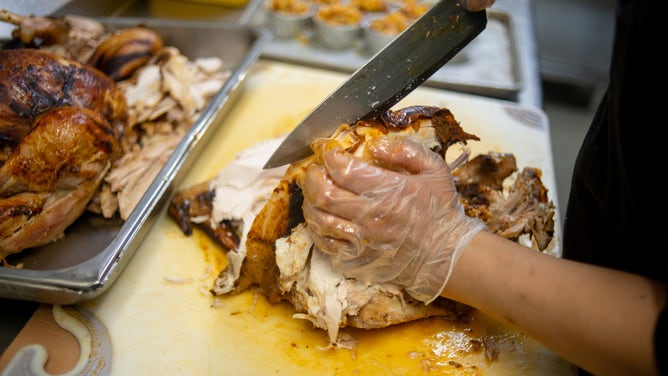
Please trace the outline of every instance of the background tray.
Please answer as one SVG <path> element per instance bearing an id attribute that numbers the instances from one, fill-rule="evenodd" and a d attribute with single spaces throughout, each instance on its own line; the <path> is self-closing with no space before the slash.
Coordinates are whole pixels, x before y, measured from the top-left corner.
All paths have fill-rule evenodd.
<path id="1" fill-rule="evenodd" d="M 209 139 L 213 130 L 219 125 L 240 92 L 240 86 L 252 64 L 259 58 L 262 49 L 272 37 L 272 33 L 264 28 L 221 22 L 212 23 L 130 18 L 101 18 L 109 31 L 143 23 L 160 34 L 166 45 L 177 47 L 182 53 L 191 59 L 215 56 L 221 58 L 232 74 L 192 126 L 129 217 L 125 222 L 119 219 L 105 219 L 98 215 L 85 214 L 67 229 L 63 239 L 45 246 L 25 250 L 6 259 L 12 264 L 23 263 L 23 269 L 0 267 L 0 297 L 10 298 L 57 304 L 69 304 L 95 297 L 105 291 L 122 271 L 152 225 L 155 218 L 167 202 L 173 189 L 180 181 Z"/>
<path id="2" fill-rule="evenodd" d="M 423 85 L 504 99 L 515 100 L 523 84 L 522 72 L 516 33 L 511 15 L 503 11 L 487 10 L 488 22 L 486 29 L 480 34 L 454 58 L 432 76 Z M 313 31 L 308 27 L 297 38 L 285 39 L 274 38 L 263 51 L 263 57 L 281 61 L 346 72 L 354 72 L 363 65 L 372 55 L 366 49 L 361 38 L 355 47 L 343 50 L 332 50 L 324 48 L 312 39 Z M 268 28 L 267 11 L 264 6 L 265 0 L 251 0 L 239 22 Z"/>

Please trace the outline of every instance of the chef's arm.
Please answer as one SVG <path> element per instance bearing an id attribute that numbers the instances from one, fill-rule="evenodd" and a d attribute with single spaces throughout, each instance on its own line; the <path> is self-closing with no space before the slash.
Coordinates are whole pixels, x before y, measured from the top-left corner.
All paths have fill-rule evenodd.
<path id="1" fill-rule="evenodd" d="M 654 346 L 654 331 L 660 311 L 666 304 L 666 285 L 639 276 L 550 256 L 525 247 L 487 232 L 480 232 L 474 237 L 456 265 L 441 295 L 470 305 L 520 330 L 550 348 L 564 358 L 596 374 L 606 375 L 623 374 L 657 374 Z"/>
<path id="2" fill-rule="evenodd" d="M 666 303 L 665 286 L 634 275 L 570 261 L 545 254 L 488 232 L 478 220 L 467 216 L 461 204 L 448 166 L 439 155 L 429 150 L 428 146 L 410 138 L 389 136 L 369 141 L 367 148 L 374 162 L 355 157 L 338 147 L 321 151 L 323 163 L 313 163 L 307 168 L 303 184 L 304 201 L 303 211 L 311 236 L 319 249 L 332 255 L 332 264 L 348 276 L 372 282 L 392 282 L 404 287 L 411 296 L 426 303 L 439 295 L 468 304 L 519 329 L 575 364 L 601 375 L 657 373 L 654 356 L 653 335 L 659 312 Z"/>

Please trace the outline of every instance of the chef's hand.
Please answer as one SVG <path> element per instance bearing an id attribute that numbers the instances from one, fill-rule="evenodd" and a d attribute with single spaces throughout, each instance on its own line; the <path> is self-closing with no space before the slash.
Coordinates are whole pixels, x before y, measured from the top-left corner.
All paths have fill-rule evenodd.
<path id="1" fill-rule="evenodd" d="M 371 143 L 369 149 L 375 164 L 353 157 L 338 147 L 324 152 L 324 164 L 311 164 L 307 170 L 303 184 L 304 199 L 303 212 L 311 235 L 319 249 L 332 255 L 333 265 L 345 275 L 366 282 L 393 282 L 404 287 L 411 296 L 426 303 L 433 301 L 442 291 L 458 258 L 474 235 L 485 228 L 484 223 L 465 215 L 447 163 L 435 153 L 416 141 L 402 137 L 387 136 Z"/>
<path id="2" fill-rule="evenodd" d="M 483 10 L 490 7 L 494 4 L 495 0 L 459 0 L 462 5 L 468 10 L 472 12 L 475 12 Z"/>

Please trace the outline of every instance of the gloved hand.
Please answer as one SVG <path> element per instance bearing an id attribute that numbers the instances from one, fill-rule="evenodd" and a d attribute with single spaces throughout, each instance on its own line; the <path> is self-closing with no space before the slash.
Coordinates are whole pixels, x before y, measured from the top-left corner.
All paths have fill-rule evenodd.
<path id="1" fill-rule="evenodd" d="M 393 282 L 403 287 L 413 297 L 428 304 L 440 295 L 459 257 L 475 234 L 487 227 L 480 221 L 465 215 L 447 163 L 435 153 L 415 140 L 398 136 L 386 136 L 370 143 L 368 150 L 376 163 L 357 158 L 337 147 L 323 152 L 324 165 L 313 163 L 307 168 L 302 188 L 304 194 L 303 213 L 314 243 L 323 251 L 332 255 L 333 265 L 345 275 L 366 282 Z"/>
<path id="2" fill-rule="evenodd" d="M 475 12 L 483 10 L 490 7 L 494 4 L 495 0 L 460 0 L 460 3 L 468 10 L 472 12 Z"/>

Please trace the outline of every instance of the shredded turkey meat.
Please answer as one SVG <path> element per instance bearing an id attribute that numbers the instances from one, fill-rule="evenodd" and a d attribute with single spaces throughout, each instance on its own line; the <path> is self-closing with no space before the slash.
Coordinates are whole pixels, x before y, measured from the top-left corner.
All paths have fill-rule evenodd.
<path id="1" fill-rule="evenodd" d="M 122 220 L 127 218 L 187 131 L 197 119 L 213 95 L 217 93 L 231 74 L 219 58 L 205 58 L 192 61 L 183 55 L 175 47 L 166 47 L 146 65 L 138 70 L 132 78 L 119 82 L 119 88 L 123 91 L 128 102 L 130 125 L 133 129 L 132 135 L 123 140 L 124 154 L 112 167 L 106 177 L 102 190 L 113 194 L 101 195 L 91 203 L 89 210 L 99 212 L 105 217 L 109 218 L 115 214 L 117 208 Z"/>

